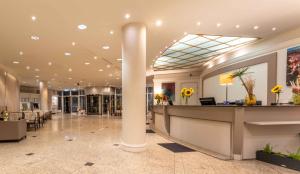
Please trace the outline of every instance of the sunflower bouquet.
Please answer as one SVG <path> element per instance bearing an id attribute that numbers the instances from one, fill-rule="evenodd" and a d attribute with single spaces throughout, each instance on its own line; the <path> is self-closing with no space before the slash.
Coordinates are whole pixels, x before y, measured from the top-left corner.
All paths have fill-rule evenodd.
<path id="1" fill-rule="evenodd" d="M 181 91 L 180 96 L 185 100 L 185 104 L 188 104 L 188 99 L 193 95 L 194 91 L 194 89 L 192 88 L 182 88 Z"/>
<path id="2" fill-rule="evenodd" d="M 280 85 L 278 85 L 274 86 L 271 90 L 271 92 L 275 94 L 276 96 L 276 104 L 278 104 L 279 103 L 280 93 L 282 93 L 282 88 L 284 88 Z"/>
<path id="3" fill-rule="evenodd" d="M 156 104 L 158 104 L 158 105 L 162 103 L 163 98 L 162 94 L 156 94 L 155 96 Z"/>

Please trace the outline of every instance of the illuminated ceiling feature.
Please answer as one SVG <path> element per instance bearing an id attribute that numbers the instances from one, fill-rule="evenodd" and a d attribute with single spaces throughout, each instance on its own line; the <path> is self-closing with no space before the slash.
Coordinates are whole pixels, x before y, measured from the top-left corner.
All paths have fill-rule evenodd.
<path id="1" fill-rule="evenodd" d="M 252 43 L 259 38 L 241 37 L 232 37 L 212 35 L 186 35 L 186 36 L 171 46 L 163 52 L 159 58 L 155 61 L 154 66 L 154 70 L 169 70 L 190 68 L 195 67 L 201 65 L 211 59 L 223 54 L 225 54 L 238 48 L 239 47 Z"/>

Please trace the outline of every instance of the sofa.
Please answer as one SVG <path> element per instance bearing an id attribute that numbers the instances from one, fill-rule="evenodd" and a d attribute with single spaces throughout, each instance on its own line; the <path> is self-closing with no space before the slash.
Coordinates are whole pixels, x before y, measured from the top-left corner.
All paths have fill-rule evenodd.
<path id="1" fill-rule="evenodd" d="M 0 121 L 0 141 L 19 141 L 23 139 L 24 138 L 26 138 L 27 134 L 27 124 L 25 119 L 20 119 L 22 120 L 8 121 Z"/>

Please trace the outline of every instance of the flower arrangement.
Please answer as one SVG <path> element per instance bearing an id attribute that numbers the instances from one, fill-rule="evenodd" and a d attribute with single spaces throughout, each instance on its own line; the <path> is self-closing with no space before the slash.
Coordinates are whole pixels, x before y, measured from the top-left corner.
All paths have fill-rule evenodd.
<path id="1" fill-rule="evenodd" d="M 290 82 L 292 87 L 293 99 L 294 104 L 299 105 L 300 105 L 300 83 L 298 78 L 296 81 L 296 83 L 292 81 Z"/>
<path id="2" fill-rule="evenodd" d="M 162 103 L 163 98 L 162 94 L 156 94 L 155 96 L 156 104 L 158 105 Z"/>
<path id="3" fill-rule="evenodd" d="M 9 115 L 9 113 L 5 110 L 1 112 L 1 116 L 3 119 L 3 121 L 8 121 Z"/>
<path id="4" fill-rule="evenodd" d="M 229 77 L 233 79 L 238 77 L 244 87 L 247 93 L 247 95 L 245 99 L 245 103 L 248 105 L 255 105 L 256 103 L 256 98 L 254 94 L 255 80 L 250 77 L 248 77 L 244 79 L 243 76 L 250 73 L 251 72 L 247 72 L 249 68 L 248 67 L 240 69 L 234 73 Z"/>
<path id="5" fill-rule="evenodd" d="M 194 91 L 194 89 L 192 88 L 182 88 L 181 91 L 180 96 L 185 100 L 185 104 L 188 104 L 188 99 L 193 95 Z"/>
<path id="6" fill-rule="evenodd" d="M 275 94 L 276 96 L 276 104 L 278 104 L 279 103 L 280 93 L 282 93 L 282 88 L 284 88 L 280 85 L 278 85 L 274 86 L 271 90 L 271 92 Z"/>

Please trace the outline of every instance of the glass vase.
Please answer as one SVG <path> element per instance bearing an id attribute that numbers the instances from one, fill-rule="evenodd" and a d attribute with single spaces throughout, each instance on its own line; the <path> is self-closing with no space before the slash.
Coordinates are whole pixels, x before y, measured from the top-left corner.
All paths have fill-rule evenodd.
<path id="1" fill-rule="evenodd" d="M 293 97 L 293 103 L 296 105 L 300 105 L 300 94 L 294 94 Z"/>
<path id="2" fill-rule="evenodd" d="M 247 106 L 251 106 L 256 105 L 256 100 L 257 102 L 256 97 L 254 94 L 250 94 L 252 95 L 247 95 L 245 98 L 245 103 Z"/>

